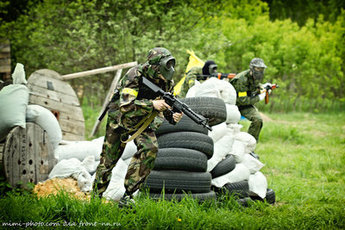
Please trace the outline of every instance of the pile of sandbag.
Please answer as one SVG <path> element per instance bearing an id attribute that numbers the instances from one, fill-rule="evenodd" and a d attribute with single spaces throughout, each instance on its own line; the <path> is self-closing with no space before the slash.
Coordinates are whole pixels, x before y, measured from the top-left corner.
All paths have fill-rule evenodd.
<path id="1" fill-rule="evenodd" d="M 255 138 L 246 132 L 240 132 L 242 127 L 239 123 L 241 115 L 236 104 L 236 100 L 237 94 L 234 88 L 228 81 L 215 78 L 211 78 L 200 84 L 197 80 L 194 85 L 187 93 L 187 97 L 215 97 L 220 98 L 226 103 L 227 117 L 227 121 L 212 127 L 213 131 L 209 132 L 209 136 L 214 140 L 214 152 L 212 158 L 208 160 L 207 171 L 211 172 L 212 176 L 212 184 L 217 192 L 225 192 L 240 194 L 246 197 L 257 197 L 264 199 L 268 190 L 266 177 L 259 170 L 265 165 L 257 159 L 253 153 L 256 146 L 256 142 Z"/>
<path id="2" fill-rule="evenodd" d="M 22 64 L 18 63 L 12 75 L 13 84 L 6 86 L 0 90 L 0 140 L 1 141 L 6 138 L 7 134 L 11 131 L 11 129 L 17 126 L 24 128 L 26 128 L 25 116 L 29 98 L 29 91 L 26 85 L 27 82 L 25 78 L 24 66 Z"/>

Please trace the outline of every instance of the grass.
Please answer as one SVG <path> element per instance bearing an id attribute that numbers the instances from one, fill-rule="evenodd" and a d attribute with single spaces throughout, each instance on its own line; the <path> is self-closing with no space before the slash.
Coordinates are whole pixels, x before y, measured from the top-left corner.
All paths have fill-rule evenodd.
<path id="1" fill-rule="evenodd" d="M 0 228 L 5 228 L 4 224 L 9 223 L 16 224 L 21 223 L 44 229 L 44 225 L 55 224 L 57 228 L 86 228 L 127 229 L 345 229 L 345 117 L 344 113 L 330 114 L 293 113 L 285 114 L 273 113 L 267 114 L 271 121 L 265 121 L 259 143 L 256 148 L 256 153 L 260 155 L 260 159 L 265 165 L 261 171 L 266 177 L 270 188 L 274 189 L 277 201 L 275 205 L 259 202 L 254 203 L 246 208 L 238 205 L 233 197 L 221 197 L 215 201 L 200 203 L 192 199 L 185 199 L 180 202 L 159 200 L 155 201 L 144 194 L 136 198 L 136 206 L 131 209 L 119 209 L 116 203 L 104 203 L 99 199 L 88 201 L 81 201 L 71 197 L 64 193 L 40 199 L 26 192 L 16 190 L 0 196 Z M 91 129 L 94 121 L 86 116 L 86 120 L 92 125 L 87 125 Z M 241 121 L 245 131 L 249 124 L 245 121 Z"/>

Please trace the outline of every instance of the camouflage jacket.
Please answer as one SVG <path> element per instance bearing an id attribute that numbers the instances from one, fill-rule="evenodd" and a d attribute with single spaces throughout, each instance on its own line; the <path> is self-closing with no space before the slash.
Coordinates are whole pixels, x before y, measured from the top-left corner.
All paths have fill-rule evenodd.
<path id="1" fill-rule="evenodd" d="M 231 83 L 235 89 L 237 93 L 237 98 L 236 105 L 239 106 L 252 105 L 259 101 L 260 88 L 260 84 L 255 84 L 253 79 L 250 75 L 250 70 L 246 70 L 236 75 L 236 77 L 231 80 Z"/>
<path id="2" fill-rule="evenodd" d="M 143 119 L 151 114 L 154 110 L 153 103 L 153 99 L 160 99 L 153 92 L 141 83 L 143 75 L 165 91 L 172 91 L 173 81 L 167 81 L 162 78 L 157 78 L 153 80 L 143 72 L 141 64 L 132 68 L 121 78 L 117 87 L 118 95 L 114 95 L 110 104 L 109 117 L 122 127 L 130 131 L 135 131 L 135 126 Z M 149 127 L 155 131 L 163 121 L 163 115 L 170 123 L 172 118 L 172 113 L 167 110 L 164 114 L 161 111 Z"/>
<path id="3" fill-rule="evenodd" d="M 202 67 L 193 67 L 186 73 L 186 77 L 184 83 L 183 83 L 181 91 L 179 96 L 181 97 L 185 97 L 189 89 L 195 84 L 195 80 L 197 80 L 197 75 L 202 75 Z"/>

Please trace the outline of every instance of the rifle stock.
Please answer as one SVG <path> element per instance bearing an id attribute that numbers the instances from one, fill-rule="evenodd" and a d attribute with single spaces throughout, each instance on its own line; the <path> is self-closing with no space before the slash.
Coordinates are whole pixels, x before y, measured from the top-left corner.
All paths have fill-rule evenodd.
<path id="1" fill-rule="evenodd" d="M 274 84 L 273 83 L 270 87 L 268 84 L 265 88 L 266 89 L 265 100 L 265 104 L 268 104 L 269 100 L 269 92 L 267 91 L 272 90 L 273 90 L 280 87 L 278 86 L 280 85 Z"/>

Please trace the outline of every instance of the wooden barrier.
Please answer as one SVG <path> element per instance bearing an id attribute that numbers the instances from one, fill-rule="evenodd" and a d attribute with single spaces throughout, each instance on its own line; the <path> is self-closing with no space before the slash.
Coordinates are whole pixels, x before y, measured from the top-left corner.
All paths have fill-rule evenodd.
<path id="1" fill-rule="evenodd" d="M 54 157 L 52 146 L 49 142 L 47 133 L 41 127 L 34 123 L 26 123 L 26 130 L 18 126 L 12 129 L 10 133 L 7 136 L 4 147 L 3 154 L 3 163 L 5 175 L 9 184 L 15 186 L 26 187 L 28 183 L 37 183 L 46 180 L 50 172 L 57 162 L 57 161 Z"/>

